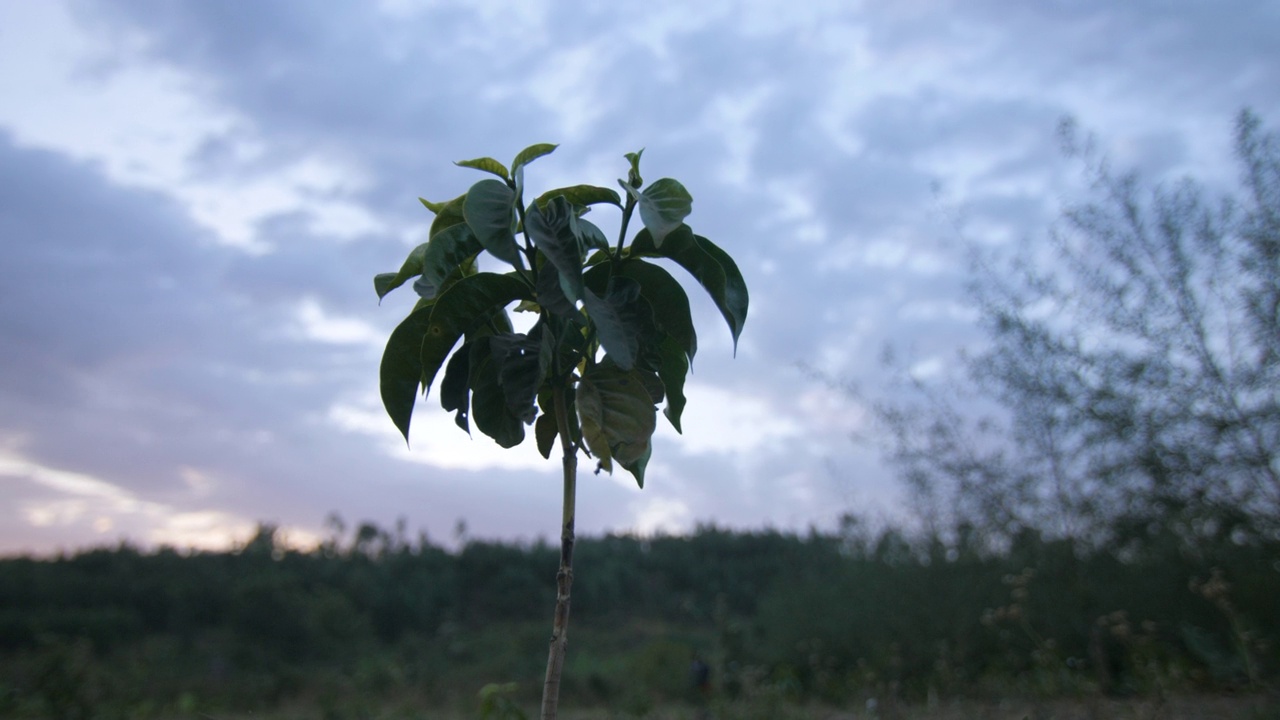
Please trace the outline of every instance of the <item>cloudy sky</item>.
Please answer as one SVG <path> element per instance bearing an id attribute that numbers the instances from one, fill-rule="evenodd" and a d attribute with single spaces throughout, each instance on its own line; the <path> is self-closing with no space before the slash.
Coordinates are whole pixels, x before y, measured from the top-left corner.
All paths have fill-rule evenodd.
<path id="1" fill-rule="evenodd" d="M 425 239 L 431 217 L 416 200 L 453 198 L 481 176 L 451 162 L 487 154 L 505 160 L 535 141 L 562 145 L 527 171 L 533 190 L 583 182 L 610 186 L 627 171 L 622 154 L 644 147 L 645 178 L 677 177 L 695 196 L 691 225 L 736 256 L 753 298 L 736 360 L 727 329 L 699 288 L 689 286 L 701 340 L 682 435 L 661 426 L 644 491 L 626 474 L 581 478 L 579 531 L 681 531 L 703 521 L 744 528 L 830 527 L 847 510 L 890 517 L 902 507 L 898 488 L 874 447 L 849 438 L 869 431 L 865 403 L 880 384 L 879 358 L 887 342 L 905 351 L 922 375 L 953 364 L 957 348 L 976 339 L 962 295 L 964 242 L 993 245 L 1040 236 L 1079 189 L 1078 168 L 1062 157 L 1054 132 L 1065 115 L 1097 134 L 1113 160 L 1159 178 L 1189 174 L 1227 183 L 1233 115 L 1250 105 L 1271 125 L 1280 117 L 1280 3 L 1255 0 L 1208 2 L 793 1 L 596 3 L 560 1 L 183 2 L 0 0 L 0 554 L 119 542 L 219 547 L 242 540 L 258 520 L 280 523 L 301 543 L 322 532 L 326 515 L 406 526 L 448 543 L 460 518 L 474 537 L 530 539 L 558 534 L 559 469 L 528 444 L 510 452 L 459 432 L 433 398 L 420 404 L 409 449 L 379 405 L 376 375 L 384 340 L 415 299 L 403 290 L 379 305 L 370 282 Z M 857 396 L 814 375 L 860 387 Z M 618 219 L 598 211 L 607 233 Z"/>

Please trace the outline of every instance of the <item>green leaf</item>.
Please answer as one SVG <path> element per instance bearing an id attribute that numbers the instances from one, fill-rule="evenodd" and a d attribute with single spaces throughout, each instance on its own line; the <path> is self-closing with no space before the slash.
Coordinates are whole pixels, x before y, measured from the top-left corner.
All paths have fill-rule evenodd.
<path id="1" fill-rule="evenodd" d="M 430 319 L 420 344 L 422 386 L 429 390 L 441 365 L 461 336 L 477 327 L 493 321 L 494 316 L 501 313 L 504 318 L 503 307 L 519 299 L 528 299 L 527 289 L 521 281 L 512 276 L 492 273 L 479 273 L 461 279 L 438 297 L 431 309 Z"/>
<path id="2" fill-rule="evenodd" d="M 440 291 L 447 279 L 461 267 L 468 265 L 483 248 L 478 240 L 465 222 L 450 227 L 432 237 L 427 244 L 422 263 L 421 277 L 414 287 L 422 297 L 433 297 Z"/>
<path id="3" fill-rule="evenodd" d="M 387 294 L 404 282 L 396 283 L 397 273 L 379 273 L 374 276 L 374 283 L 375 291 L 381 301 Z"/>
<path id="4" fill-rule="evenodd" d="M 646 442 L 643 447 L 643 451 L 637 456 L 628 458 L 624 461 L 619 455 L 618 459 L 620 464 L 627 470 L 632 473 L 641 489 L 644 487 L 645 475 L 645 471 L 652 454 L 652 446 L 651 442 Z"/>
<path id="5" fill-rule="evenodd" d="M 581 311 L 576 307 L 575 303 L 566 297 L 559 273 L 551 263 L 547 261 L 539 270 L 536 280 L 536 301 L 543 308 L 556 315 L 580 324 L 584 321 Z"/>
<path id="6" fill-rule="evenodd" d="M 595 204 L 605 203 L 621 207 L 621 199 L 617 192 L 608 188 L 592 185 L 582 184 L 548 191 L 536 198 L 534 204 L 538 206 L 544 206 L 555 197 L 562 196 L 573 205 L 579 207 L 585 207 Z"/>
<path id="7" fill-rule="evenodd" d="M 482 180 L 473 185 L 467 194 L 463 210 L 466 223 L 485 249 L 499 259 L 517 267 L 522 267 L 518 249 L 512 229 L 515 221 L 515 192 L 504 183 L 496 180 Z"/>
<path id="8" fill-rule="evenodd" d="M 525 437 L 524 422 L 509 411 L 505 393 L 501 386 L 498 364 L 493 361 L 491 344 L 494 338 L 490 336 L 473 341 L 470 353 L 470 384 L 473 391 L 471 416 L 479 430 L 505 448 L 511 448 L 521 443 Z"/>
<path id="9" fill-rule="evenodd" d="M 385 409 L 407 442 L 412 411 L 423 375 L 420 347 L 427 333 L 432 307 L 425 307 L 409 314 L 393 331 L 384 350 L 380 368 L 380 393 Z"/>
<path id="10" fill-rule="evenodd" d="M 664 414 L 677 432 L 682 434 L 681 417 L 686 401 L 683 390 L 688 370 L 690 366 L 684 350 L 673 337 L 667 335 L 659 346 L 660 359 L 658 373 L 664 387 L 666 396 L 666 404 Z"/>
<path id="11" fill-rule="evenodd" d="M 473 255 L 467 258 L 451 271 L 443 280 L 438 282 L 425 279 L 425 276 L 419 277 L 414 284 L 414 290 L 420 295 L 419 306 L 425 303 L 429 303 L 463 277 L 471 276 L 478 272 L 477 255 Z"/>
<path id="12" fill-rule="evenodd" d="M 724 303 L 716 303 L 733 330 L 734 350 L 736 356 L 736 345 L 747 316 L 749 304 L 749 293 L 744 279 L 736 263 L 728 253 L 708 239 L 699 235 L 693 236 L 700 249 L 719 263 L 725 274 Z"/>
<path id="13" fill-rule="evenodd" d="M 643 182 L 639 169 L 639 163 L 644 150 L 643 147 L 640 151 L 633 153 L 627 153 L 624 157 L 629 161 L 630 165 L 627 184 L 633 188 L 638 188 L 642 186 Z"/>
<path id="14" fill-rule="evenodd" d="M 608 251 L 608 249 L 604 249 L 593 253 L 588 257 L 584 267 L 591 268 L 608 262 L 613 259 L 613 253 Z"/>
<path id="15" fill-rule="evenodd" d="M 597 226 L 584 218 L 580 217 L 576 221 L 579 239 L 585 249 L 609 250 L 609 242 L 603 231 Z"/>
<path id="16" fill-rule="evenodd" d="M 680 284 L 663 268 L 638 258 L 630 258 L 622 263 L 620 274 L 639 283 L 642 295 L 651 307 L 658 327 L 677 341 L 691 363 L 697 349 L 696 331 L 692 319 L 688 297 Z"/>
<path id="17" fill-rule="evenodd" d="M 631 256 L 654 257 L 665 257 L 673 260 L 691 273 L 709 294 L 729 326 L 734 341 L 735 353 L 736 345 L 747 316 L 749 297 L 746 285 L 736 264 L 728 254 L 706 238 L 694 235 L 687 225 L 682 225 L 667 236 L 661 248 L 656 247 L 647 228 L 638 233 L 630 249 Z"/>
<path id="18" fill-rule="evenodd" d="M 500 162 L 490 157 L 482 157 L 475 159 L 455 162 L 455 165 L 479 170 L 493 174 L 503 179 L 504 181 L 510 178 L 507 168 Z"/>
<path id="19" fill-rule="evenodd" d="M 582 437 L 588 448 L 597 461 L 597 472 L 601 470 L 612 473 L 612 457 L 607 438 L 602 428 L 584 415 L 581 421 Z M 583 412 L 580 404 L 579 413 Z"/>
<path id="20" fill-rule="evenodd" d="M 536 394 L 545 377 L 550 358 L 541 354 L 543 323 L 538 323 L 529 334 L 509 333 L 495 334 L 490 340 L 492 359 L 498 369 L 499 383 L 502 387 L 509 411 L 526 423 L 532 423 L 537 412 L 534 406 Z"/>
<path id="21" fill-rule="evenodd" d="M 655 374 L 653 370 L 642 368 L 637 368 L 636 376 L 639 378 L 651 401 L 655 406 L 663 401 L 665 396 L 665 387 L 659 376 Z"/>
<path id="22" fill-rule="evenodd" d="M 440 399 L 442 407 L 445 411 L 455 411 L 455 424 L 469 434 L 470 430 L 468 419 L 469 413 L 470 388 L 469 384 L 470 372 L 470 357 L 471 343 L 465 343 L 450 359 L 446 367 L 445 374 L 440 387 Z"/>
<path id="23" fill-rule="evenodd" d="M 423 263 L 427 249 L 427 243 L 423 243 L 412 250 L 397 273 L 382 273 L 375 276 L 374 281 L 375 290 L 380 300 L 393 290 L 399 287 L 409 279 L 422 273 Z"/>
<path id="24" fill-rule="evenodd" d="M 512 173 L 516 172 L 537 158 L 550 154 L 558 147 L 558 144 L 542 143 L 538 143 L 530 146 L 518 153 L 512 163 Z"/>
<path id="25" fill-rule="evenodd" d="M 420 202 L 429 210 L 434 213 L 438 214 L 447 206 L 448 202 L 439 203 L 426 200 L 425 198 L 419 197 Z"/>
<path id="26" fill-rule="evenodd" d="M 465 193 L 443 204 L 433 204 L 440 208 L 437 212 L 437 216 L 432 223 L 429 234 L 429 239 L 453 226 L 465 223 L 464 209 L 467 196 Z"/>
<path id="27" fill-rule="evenodd" d="M 415 282 L 415 290 L 422 296 L 428 298 L 439 292 L 441 285 L 450 273 L 462 263 L 464 259 L 477 253 L 481 248 L 473 233 L 464 233 L 459 227 L 465 228 L 464 206 L 467 196 L 465 194 L 444 203 L 435 203 L 419 198 L 422 203 L 437 214 L 430 229 L 429 241 L 418 246 L 410 254 L 397 273 L 386 273 L 375 276 L 375 289 L 380 299 L 410 279 L 419 275 L 426 275 L 426 281 L 420 285 Z"/>
<path id="28" fill-rule="evenodd" d="M 647 187 L 640 195 L 638 199 L 640 215 L 644 225 L 651 233 L 655 246 L 660 247 L 667 234 L 680 227 L 686 217 L 692 212 L 692 197 L 680 182 L 670 178 L 662 178 Z"/>
<path id="29" fill-rule="evenodd" d="M 577 236 L 573 209 L 564 197 L 555 197 L 543 208 L 534 203 L 525 216 L 525 230 L 535 246 L 558 272 L 558 276 L 565 298 L 575 303 L 582 298 L 582 272 L 583 250 Z"/>
<path id="30" fill-rule="evenodd" d="M 591 321 L 595 326 L 600 343 L 612 359 L 623 369 L 630 370 L 639 358 L 642 342 L 653 333 L 652 313 L 647 303 L 640 299 L 640 284 L 628 278 L 616 277 L 610 279 L 606 292 L 603 298 L 588 289 L 584 290 L 584 304 Z"/>
<path id="31" fill-rule="evenodd" d="M 578 385 L 577 406 L 584 438 L 603 469 L 611 470 L 611 459 L 616 459 L 635 474 L 638 466 L 637 482 L 643 483 L 643 468 L 650 450 L 650 441 L 656 426 L 656 409 L 640 375 L 640 371 L 623 369 L 607 359 L 585 371 Z"/>
<path id="32" fill-rule="evenodd" d="M 476 322 L 463 336 L 465 341 L 470 341 L 482 337 L 512 332 L 514 331 L 510 318 L 505 308 L 495 308 L 485 320 Z"/>

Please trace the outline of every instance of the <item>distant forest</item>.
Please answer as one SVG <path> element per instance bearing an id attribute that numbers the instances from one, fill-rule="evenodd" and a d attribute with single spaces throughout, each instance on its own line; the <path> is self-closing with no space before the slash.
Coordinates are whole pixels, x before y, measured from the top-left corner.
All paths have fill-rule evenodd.
<path id="1" fill-rule="evenodd" d="M 1089 550 L 1027 530 L 1000 551 L 887 529 L 873 533 L 851 516 L 837 533 L 733 532 L 706 526 L 687 536 L 581 538 L 573 603 L 575 628 L 563 692 L 577 706 L 608 705 L 641 714 L 654 703 L 697 701 L 688 670 L 696 658 L 708 664 L 716 696 L 846 704 L 874 698 L 922 701 L 938 697 L 1119 695 L 1257 689 L 1274 681 L 1279 664 L 1280 543 L 1225 543 L 1190 554 L 1181 543 Z M 270 525 L 234 552 L 142 551 L 127 545 L 49 559 L 11 558 L 0 561 L 0 712 L 11 717 L 148 717 L 170 712 L 236 712 L 303 703 L 333 717 L 362 717 L 396 699 L 410 705 L 472 707 L 485 684 L 514 682 L 515 699 L 532 702 L 539 690 L 558 556 L 552 546 L 471 541 L 454 551 L 367 523 L 307 553 L 284 547 Z"/>

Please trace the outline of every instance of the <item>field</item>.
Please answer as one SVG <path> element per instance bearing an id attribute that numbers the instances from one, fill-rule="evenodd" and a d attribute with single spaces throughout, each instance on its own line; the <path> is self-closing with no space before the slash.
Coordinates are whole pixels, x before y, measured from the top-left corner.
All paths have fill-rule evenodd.
<path id="1" fill-rule="evenodd" d="M 578 709 L 562 707 L 561 717 L 565 720 L 1005 720 L 1275 720 L 1280 718 L 1280 699 L 1274 695 L 1254 694 L 1234 696 L 1175 696 L 1164 699 L 1108 699 L 1100 698 L 1044 700 L 958 701 L 894 705 L 872 703 L 856 708 L 825 707 L 772 702 L 756 703 L 714 703 L 707 709 L 686 705 L 666 705 L 655 707 L 644 714 L 604 708 Z M 203 720 L 301 720 L 348 717 L 370 720 L 452 720 L 537 718 L 536 704 L 518 708 L 524 715 L 492 713 L 486 716 L 478 710 L 450 710 L 435 712 L 418 708 L 402 707 L 349 716 L 326 713 L 314 706 L 302 706 L 265 713 L 173 715 L 172 719 L 197 717 Z"/>

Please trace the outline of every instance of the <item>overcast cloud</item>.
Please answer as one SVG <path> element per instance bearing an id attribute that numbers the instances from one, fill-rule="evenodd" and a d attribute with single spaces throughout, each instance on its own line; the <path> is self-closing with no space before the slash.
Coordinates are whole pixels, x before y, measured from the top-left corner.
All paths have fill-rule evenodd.
<path id="1" fill-rule="evenodd" d="M 558 531 L 558 463 L 458 432 L 433 397 L 417 413 L 407 449 L 377 400 L 377 368 L 384 340 L 414 300 L 401 291 L 379 305 L 370 282 L 426 237 L 430 217 L 415 198 L 450 199 L 480 177 L 451 162 L 488 154 L 503 160 L 535 141 L 562 144 L 527 170 L 534 189 L 583 182 L 609 186 L 626 171 L 623 153 L 645 147 L 644 176 L 679 178 L 696 198 L 690 224 L 736 257 L 752 292 L 752 308 L 735 360 L 727 328 L 701 290 L 691 286 L 700 343 L 682 435 L 661 427 L 644 491 L 626 474 L 582 478 L 579 531 L 685 531 L 701 521 L 736 527 L 830 527 L 844 511 L 891 517 L 901 510 L 898 488 L 874 448 L 849 439 L 868 430 L 864 400 L 814 379 L 813 370 L 875 394 L 886 342 L 937 368 L 975 336 L 963 301 L 960 238 L 989 245 L 1042 236 L 1063 204 L 1078 195 L 1077 169 L 1059 155 L 1055 132 L 1064 115 L 1097 132 L 1114 161 L 1160 179 L 1189 174 L 1228 183 L 1232 118 L 1247 105 L 1273 125 L 1280 116 L 1280 3 L 1272 2 L 649 2 L 170 2 L 0 0 L 0 525 L 0 553 L 129 541 L 217 547 L 243 539 L 257 521 L 278 522 L 302 543 L 316 536 L 329 512 L 390 526 L 398 518 L 444 542 L 463 518 L 472 536 L 531 539 Z"/>

